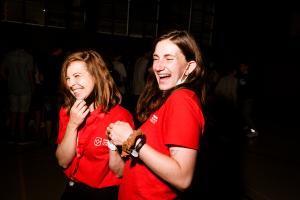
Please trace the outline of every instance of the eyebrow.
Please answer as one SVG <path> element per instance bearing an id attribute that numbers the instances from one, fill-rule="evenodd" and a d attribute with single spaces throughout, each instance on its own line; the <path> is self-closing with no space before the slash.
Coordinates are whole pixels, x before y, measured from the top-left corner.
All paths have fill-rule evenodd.
<path id="1" fill-rule="evenodd" d="M 79 75 L 83 74 L 79 72 L 76 72 L 74 73 L 69 76 L 66 74 L 65 78 L 66 76 L 66 78 L 72 76 Z"/>
<path id="2" fill-rule="evenodd" d="M 164 57 L 176 57 L 176 55 L 170 54 L 169 53 L 164 55 L 162 56 Z M 156 54 L 153 54 L 153 57 L 160 57 Z"/>

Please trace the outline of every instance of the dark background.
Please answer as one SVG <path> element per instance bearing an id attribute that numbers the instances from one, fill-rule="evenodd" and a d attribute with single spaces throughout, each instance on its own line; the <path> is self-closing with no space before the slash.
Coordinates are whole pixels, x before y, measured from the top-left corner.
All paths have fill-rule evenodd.
<path id="1" fill-rule="evenodd" d="M 195 23 L 191 30 L 198 42 L 203 52 L 206 66 L 210 68 L 211 61 L 215 63 L 215 67 L 223 71 L 242 60 L 249 62 L 254 69 L 258 85 L 257 90 L 256 119 L 265 125 L 258 124 L 268 130 L 275 130 L 270 133 L 261 132 L 259 138 L 264 139 L 264 135 L 270 136 L 277 136 L 281 139 L 289 138 L 289 141 L 298 141 L 299 137 L 298 118 L 299 108 L 298 104 L 300 87 L 298 75 L 300 46 L 300 12 L 296 2 L 288 1 L 269 1 L 247 0 L 241 1 L 201 0 L 204 6 L 214 2 L 214 9 L 209 10 L 206 14 L 213 17 L 211 30 L 203 28 L 205 23 Z M 98 32 L 99 17 L 104 14 L 97 9 L 100 3 L 106 0 L 92 1 L 82 0 L 82 5 L 77 8 L 82 9 L 86 15 L 86 22 L 77 28 L 73 26 L 68 14 L 60 16 L 68 21 L 65 28 L 52 27 L 45 24 L 40 26 L 28 24 L 24 18 L 19 23 L 4 20 L 2 11 L 0 26 L 0 57 L 19 42 L 23 40 L 34 54 L 41 54 L 49 52 L 53 47 L 61 47 L 68 51 L 83 48 L 92 48 L 98 50 L 105 56 L 115 51 L 121 51 L 128 60 L 130 72 L 134 58 L 144 50 L 151 48 L 155 34 L 147 29 L 140 31 L 140 37 L 135 37 L 129 33 L 134 33 L 134 29 L 140 26 L 135 24 L 128 34 L 118 35 L 113 28 L 110 34 Z M 158 24 L 158 34 L 170 29 L 187 29 L 189 3 L 197 1 L 177 0 L 161 0 L 161 18 L 157 21 L 149 22 L 147 17 L 152 11 L 146 2 L 158 2 L 153 0 L 145 1 L 130 1 L 135 2 L 143 2 L 136 5 L 131 23 L 143 22 L 149 25 L 153 22 Z M 228 153 L 235 161 L 238 155 L 230 155 L 234 152 L 222 141 L 216 149 L 218 155 L 213 154 L 218 161 L 216 165 L 217 170 L 211 168 L 208 172 L 213 172 L 214 176 L 204 177 L 205 185 L 210 178 L 210 183 L 215 187 L 217 180 L 225 192 L 230 187 L 225 185 L 230 181 L 227 174 L 239 169 L 231 168 L 237 163 L 225 165 L 233 160 L 228 159 Z M 287 152 L 280 148 L 289 148 L 283 144 L 274 147 L 279 150 L 269 156 L 277 161 L 286 161 L 281 157 L 288 156 L 284 154 L 277 155 L 278 152 Z M 65 2 L 66 13 L 70 12 L 70 2 L 75 2 L 70 0 Z M 114 0 L 115 6 L 121 5 L 126 6 L 126 1 Z M 196 16 L 192 16 L 192 20 L 200 17 L 201 13 Z M 62 2 L 54 0 L 45 0 L 45 2 Z M 117 13 L 111 19 L 119 19 Z M 273 151 L 269 146 L 265 146 L 268 151 Z M 212 38 L 208 41 L 206 33 Z M 3 6 L 6 1 L 1 1 L 1 6 Z M 257 158 L 252 165 L 256 166 Z M 28 2 L 23 0 L 19 2 Z"/>
<path id="2" fill-rule="evenodd" d="M 300 38 L 300 17 L 299 6 L 296 6 L 296 2 L 284 1 L 279 2 L 250 0 L 238 1 L 217 1 L 203 0 L 203 5 L 210 5 L 213 1 L 214 8 L 208 11 L 208 15 L 213 16 L 213 27 L 209 30 L 203 28 L 203 33 L 192 28 L 191 32 L 195 35 L 204 54 L 205 63 L 209 68 L 210 62 L 214 62 L 217 68 L 223 70 L 233 65 L 240 60 L 244 60 L 250 63 L 256 73 L 258 85 L 257 91 L 258 105 L 262 119 L 267 114 L 274 112 L 279 114 L 271 116 L 275 123 L 284 121 L 290 125 L 296 125 L 298 110 L 299 90 L 298 77 Z M 142 32 L 141 37 L 134 37 L 129 34 L 118 35 L 113 32 L 109 34 L 102 34 L 97 31 L 98 18 L 102 15 L 96 8 L 99 4 L 88 0 L 79 2 L 86 15 L 86 20 L 82 27 L 74 28 L 69 20 L 65 28 L 57 28 L 44 25 L 38 26 L 30 25 L 24 21 L 13 23 L 2 19 L 0 26 L 1 31 L 0 44 L 0 53 L 1 57 L 19 41 L 24 40 L 34 53 L 40 53 L 47 52 L 51 49 L 58 46 L 68 50 L 84 48 L 93 48 L 108 56 L 112 51 L 119 51 L 123 53 L 129 62 L 129 72 L 136 55 L 146 49 L 151 48 L 155 34 L 146 35 L 147 31 Z M 160 18 L 157 22 L 158 26 L 158 35 L 169 29 L 185 29 L 188 16 L 187 12 L 191 1 L 172 1 L 166 0 L 160 2 L 161 9 Z M 137 13 L 132 12 L 133 20 L 137 20 L 140 15 L 148 9 L 147 4 L 140 3 L 135 6 Z M 209 32 L 212 41 L 207 42 L 204 33 Z M 68 3 L 73 1 L 65 1 L 65 8 L 69 10 Z M 115 0 L 113 5 L 117 6 L 119 1 Z M 61 17 L 68 19 L 67 15 Z"/>

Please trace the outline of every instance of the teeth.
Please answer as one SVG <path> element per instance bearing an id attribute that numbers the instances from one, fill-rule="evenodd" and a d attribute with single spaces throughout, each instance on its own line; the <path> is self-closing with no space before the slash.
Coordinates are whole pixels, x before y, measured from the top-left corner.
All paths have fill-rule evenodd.
<path id="1" fill-rule="evenodd" d="M 160 79 L 161 78 L 169 77 L 169 75 L 159 75 Z"/>

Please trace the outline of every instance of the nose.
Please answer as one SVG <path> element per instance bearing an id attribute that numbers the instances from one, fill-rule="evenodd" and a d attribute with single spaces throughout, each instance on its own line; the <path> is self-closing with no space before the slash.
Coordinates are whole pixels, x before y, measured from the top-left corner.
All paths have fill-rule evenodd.
<path id="1" fill-rule="evenodd" d="M 154 60 L 153 65 L 153 70 L 156 71 L 160 71 L 164 70 L 165 66 L 165 64 L 164 60 L 160 59 L 158 60 Z"/>
<path id="2" fill-rule="evenodd" d="M 71 77 L 71 79 L 70 77 L 67 81 L 67 85 L 71 88 L 74 84 L 75 86 L 75 79 Z"/>

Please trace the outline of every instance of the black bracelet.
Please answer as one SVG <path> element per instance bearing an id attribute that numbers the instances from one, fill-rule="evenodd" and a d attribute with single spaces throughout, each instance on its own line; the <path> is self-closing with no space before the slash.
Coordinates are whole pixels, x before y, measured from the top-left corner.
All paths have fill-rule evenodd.
<path id="1" fill-rule="evenodd" d="M 143 135 L 140 139 L 140 141 L 136 146 L 135 148 L 136 152 L 139 152 L 143 145 L 145 144 L 146 140 L 145 141 L 145 136 Z"/>
<path id="2" fill-rule="evenodd" d="M 143 135 L 139 138 L 140 140 L 138 144 L 137 144 L 135 148 L 131 151 L 131 155 L 134 157 L 138 157 L 139 156 L 139 152 L 140 150 L 146 142 L 146 140 L 145 135 Z"/>

